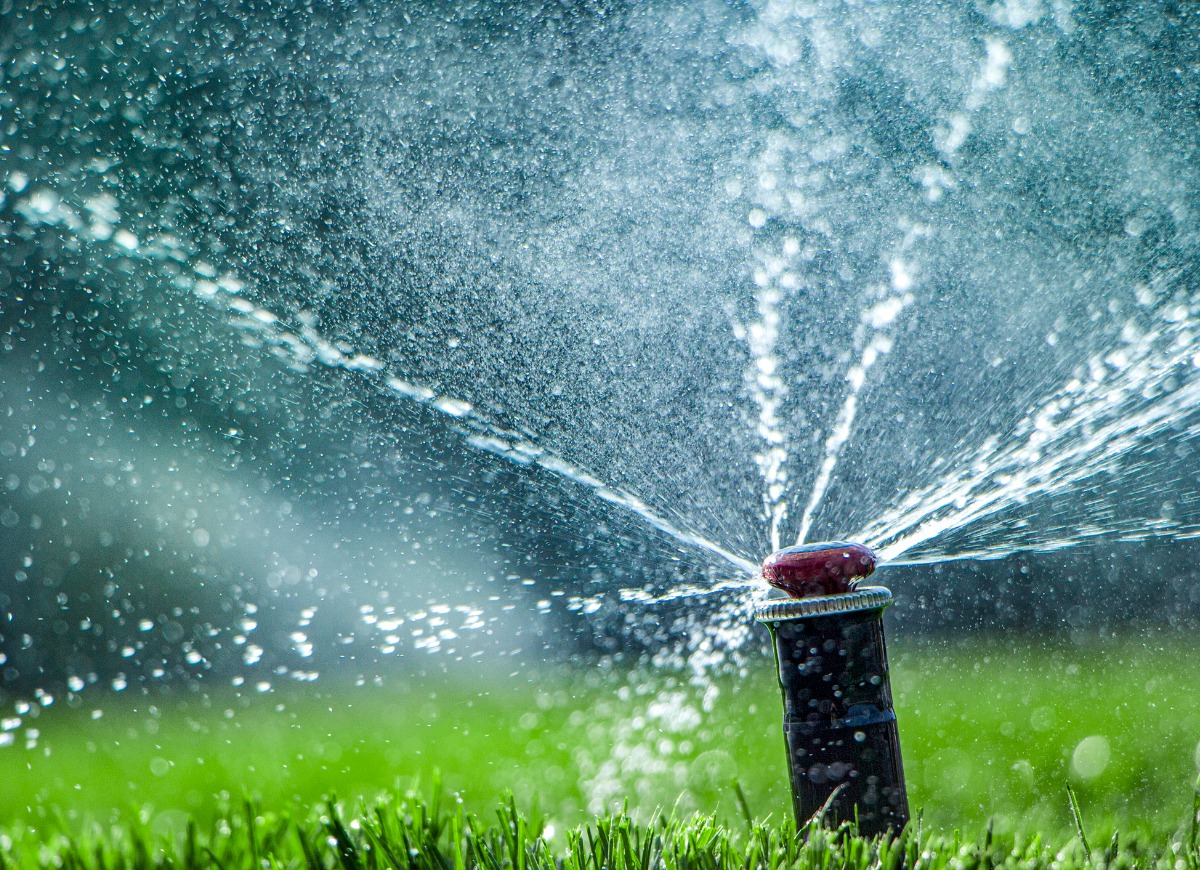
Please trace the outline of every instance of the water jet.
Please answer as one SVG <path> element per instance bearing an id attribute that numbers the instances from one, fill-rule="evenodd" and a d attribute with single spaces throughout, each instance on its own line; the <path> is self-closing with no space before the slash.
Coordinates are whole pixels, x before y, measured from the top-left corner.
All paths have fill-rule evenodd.
<path id="1" fill-rule="evenodd" d="M 882 613 L 893 601 L 889 590 L 880 586 L 858 586 L 858 581 L 874 572 L 876 555 L 862 544 L 832 542 L 787 548 L 765 559 L 762 574 L 767 583 L 791 597 L 766 598 L 755 610 L 756 619 L 766 625 L 772 635 L 784 708 L 783 724 L 796 821 L 801 825 L 818 813 L 833 824 L 855 820 L 861 833 L 870 836 L 900 832 L 909 818 L 896 718 L 892 703 Z"/>

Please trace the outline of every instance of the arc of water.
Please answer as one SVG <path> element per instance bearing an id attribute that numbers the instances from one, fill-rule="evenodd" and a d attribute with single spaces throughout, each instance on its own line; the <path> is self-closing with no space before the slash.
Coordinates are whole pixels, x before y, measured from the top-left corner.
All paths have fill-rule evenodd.
<path id="1" fill-rule="evenodd" d="M 756 457 L 764 485 L 763 502 L 773 549 L 780 547 L 782 527 L 789 513 L 786 432 L 779 419 L 779 408 L 786 394 L 786 385 L 777 374 L 778 360 L 775 353 L 780 321 L 778 307 L 782 295 L 778 285 L 788 276 L 783 264 L 800 250 L 794 238 L 784 242 L 784 257 L 762 255 L 754 277 L 759 320 L 745 331 L 752 364 L 747 373 L 751 396 L 759 410 L 757 431 L 765 444 Z M 872 327 L 877 334 L 860 344 L 861 356 L 846 374 L 847 393 L 824 444 L 824 454 L 800 522 L 796 544 L 805 542 L 817 511 L 831 483 L 843 449 L 852 433 L 868 370 L 893 347 L 886 329 L 898 311 L 885 323 Z M 797 188 L 787 192 L 779 181 L 797 185 L 810 184 L 816 174 L 784 169 L 789 151 L 787 135 L 773 130 L 756 165 L 755 207 L 747 214 L 751 228 L 762 229 L 774 215 L 783 215 L 807 223 L 821 192 L 811 195 Z M 988 93 L 1004 85 L 1011 56 L 1002 40 L 988 39 L 987 54 L 972 82 L 962 112 L 952 116 L 950 134 L 935 137 L 945 159 L 951 161 L 970 133 L 970 114 L 982 106 Z M 771 65 L 785 66 L 803 53 L 783 27 L 748 32 L 747 44 L 764 52 Z M 894 298 L 872 309 L 868 316 L 879 316 L 891 306 L 902 308 L 911 303 L 907 265 L 898 255 L 892 262 Z M 927 196 L 932 202 L 940 198 L 946 187 L 954 187 L 953 177 L 939 164 L 924 168 Z M 908 224 L 900 249 L 907 250 L 928 228 Z M 798 149 L 802 155 L 811 149 Z"/>
<path id="2" fill-rule="evenodd" d="M 523 437 L 487 423 L 481 416 L 473 415 L 471 423 L 487 427 L 486 434 L 471 434 L 467 439 L 472 446 L 492 452 L 518 464 L 526 465 L 531 462 L 554 474 L 591 490 L 597 498 L 624 508 L 637 516 L 649 525 L 681 543 L 691 546 L 719 557 L 742 572 L 755 573 L 759 568 L 754 562 L 723 547 L 707 538 L 685 529 L 658 514 L 643 500 L 628 490 L 606 484 L 582 468 L 543 448 L 534 445 Z"/>
<path id="3" fill-rule="evenodd" d="M 945 533 L 995 515 L 1030 495 L 1059 493 L 1098 473 L 1114 469 L 1118 457 L 1139 442 L 1172 424 L 1174 415 L 1188 412 L 1195 385 L 1177 392 L 1165 388 L 1175 369 L 1188 366 L 1200 367 L 1200 355 L 1194 354 L 1194 338 L 1178 312 L 1169 312 L 1163 333 L 1146 337 L 1140 349 L 1131 348 L 1133 359 L 1121 359 L 1122 351 L 1107 360 L 1091 360 L 1091 384 L 1073 379 L 1041 400 L 1016 428 L 1008 446 L 990 438 L 953 473 L 911 495 L 858 532 L 859 537 L 875 545 L 884 559 L 898 565 L 902 554 Z M 985 53 L 961 111 L 950 116 L 948 126 L 934 142 L 951 167 L 972 130 L 971 116 L 985 103 L 989 95 L 1005 86 L 1014 56 L 1002 38 L 988 37 Z M 955 181 L 944 168 L 930 167 L 923 180 L 929 201 L 937 201 Z M 1021 550 L 1054 550 L 1113 531 L 1093 528 L 1075 530 L 1071 541 L 1059 539 L 1021 545 Z M 1012 546 L 904 560 L 915 563 L 960 557 L 999 558 L 1016 551 Z M 1160 401 L 1145 406 L 1141 391 L 1159 391 Z M 1088 430 L 1092 422 L 1116 415 L 1114 420 Z M 1156 357 L 1150 350 L 1155 342 L 1168 349 Z M 1172 533 L 1186 536 L 1190 532 L 1182 528 Z M 1135 531 L 1116 532 L 1124 539 Z"/>
<path id="4" fill-rule="evenodd" d="M 365 376 L 394 397 L 420 405 L 460 424 L 458 430 L 470 446 L 494 453 L 521 466 L 532 464 L 591 491 L 597 498 L 622 508 L 678 542 L 720 558 L 742 572 L 755 573 L 755 563 L 661 515 L 632 491 L 607 484 L 580 466 L 503 427 L 469 403 L 403 379 L 388 371 L 381 360 L 329 342 L 316 329 L 315 319 L 301 315 L 296 324 L 243 296 L 244 284 L 232 274 L 219 275 L 216 267 L 192 259 L 181 241 L 171 235 L 138 239 L 129 229 L 112 230 L 121 219 L 115 203 L 108 197 L 98 206 L 84 204 L 92 219 L 91 225 L 55 193 L 39 187 L 17 204 L 17 211 L 30 222 L 63 225 L 85 241 L 111 245 L 116 255 L 154 262 L 166 259 L 190 264 L 190 272 L 178 275 L 176 283 L 206 303 L 231 313 L 231 324 L 273 347 L 294 364 L 308 365 L 313 362 Z"/>
<path id="5" fill-rule="evenodd" d="M 970 84 L 969 90 L 960 108 L 946 116 L 944 125 L 934 133 L 934 143 L 943 160 L 923 166 L 918 175 L 929 202 L 936 202 L 958 185 L 953 171 L 959 160 L 959 153 L 972 134 L 975 114 L 986 104 L 989 95 L 1005 86 L 1013 59 L 1012 53 L 1004 39 L 994 36 L 985 38 L 985 54 Z"/>
<path id="6" fill-rule="evenodd" d="M 706 585 L 687 584 L 678 586 L 662 593 L 653 593 L 642 589 L 622 588 L 619 593 L 621 600 L 649 605 L 673 602 L 679 600 L 713 595 L 728 592 L 741 592 L 751 589 L 761 589 L 762 585 L 755 579 L 727 579 Z"/>
<path id="7" fill-rule="evenodd" d="M 772 549 L 777 550 L 781 545 L 782 526 L 787 516 L 788 454 L 786 437 L 779 411 L 786 393 L 786 387 L 778 372 L 780 362 L 775 352 L 781 319 L 779 307 L 785 284 L 795 283 L 795 276 L 784 270 L 787 259 L 798 253 L 799 245 L 793 238 L 784 242 L 784 258 L 767 258 L 762 267 L 755 272 L 757 321 L 736 332 L 747 342 L 751 363 L 746 375 L 751 397 L 758 409 L 757 431 L 763 443 L 755 458 L 763 483 L 763 503 Z"/>
<path id="8" fill-rule="evenodd" d="M 908 291 L 913 286 L 906 262 L 896 257 L 891 263 L 892 288 L 898 294 L 869 310 L 863 319 L 877 332 L 866 345 L 858 363 L 849 370 L 846 377 L 849 389 L 825 445 L 824 456 L 803 514 L 796 543 L 803 544 L 808 536 L 814 516 L 831 482 L 842 451 L 851 436 L 867 372 L 883 356 L 891 351 L 892 341 L 888 329 L 902 310 L 913 301 Z M 936 145 L 946 161 L 953 163 L 959 150 L 970 136 L 972 127 L 971 116 L 984 105 L 987 96 L 1005 85 L 1012 56 L 1005 42 L 997 38 L 987 38 L 985 54 L 961 110 L 951 115 L 948 128 L 935 135 Z M 942 166 L 925 167 L 922 179 L 928 199 L 933 203 L 942 198 L 946 189 L 955 187 L 954 177 Z M 914 226 L 908 229 L 902 248 L 909 249 L 923 232 Z"/>
<path id="9" fill-rule="evenodd" d="M 607 484 L 582 467 L 547 449 L 536 445 L 523 435 L 498 425 L 485 414 L 466 401 L 439 393 L 425 386 L 405 380 L 389 372 L 381 361 L 368 355 L 340 349 L 321 336 L 311 321 L 296 330 L 289 329 L 284 319 L 274 313 L 254 305 L 235 292 L 241 287 L 228 283 L 217 286 L 229 295 L 224 301 L 230 310 L 247 314 L 243 327 L 253 330 L 262 340 L 283 348 L 295 358 L 309 358 L 329 367 L 362 374 L 374 380 L 389 394 L 422 406 L 461 423 L 457 428 L 470 446 L 495 454 L 521 466 L 535 465 L 557 476 L 590 490 L 595 497 L 629 511 L 647 524 L 680 543 L 719 557 L 741 571 L 753 573 L 757 568 L 750 560 L 658 514 L 642 499 L 627 489 Z M 199 294 L 211 301 L 217 296 L 207 289 Z"/>
<path id="10" fill-rule="evenodd" d="M 845 379 L 850 387 L 825 443 L 824 457 L 802 516 L 801 524 L 795 545 L 800 545 L 805 542 L 815 513 L 822 500 L 830 482 L 844 446 L 851 436 L 858 407 L 859 396 L 864 386 L 867 373 L 879 357 L 891 351 L 892 341 L 889 337 L 880 335 L 871 339 L 858 362 L 848 371 Z"/>
<path id="11" fill-rule="evenodd" d="M 1060 493 L 1097 474 L 1119 470 L 1119 459 L 1135 446 L 1173 426 L 1200 408 L 1200 344 L 1189 318 L 1179 318 L 1154 333 L 1139 337 L 1129 348 L 1091 359 L 1088 381 L 1076 376 L 1044 399 L 1020 421 L 1007 444 L 992 436 L 961 466 L 962 470 L 915 492 L 859 532 L 859 537 L 877 548 L 882 559 L 890 561 L 944 533 L 994 515 L 1033 496 Z M 1180 386 L 1171 383 L 1178 378 L 1190 378 Z"/>
<path id="12" fill-rule="evenodd" d="M 805 542 L 815 514 L 828 488 L 845 445 L 850 440 L 859 405 L 859 399 L 867 380 L 870 369 L 892 350 L 893 344 L 890 330 L 904 309 L 914 302 L 910 291 L 912 280 L 903 261 L 896 258 L 891 264 L 893 294 L 864 312 L 862 327 L 873 332 L 857 362 L 849 369 L 845 377 L 848 388 L 845 398 L 825 443 L 823 460 L 804 510 L 796 542 L 798 546 Z"/>
<path id="13" fill-rule="evenodd" d="M 1200 539 L 1200 525 L 1180 523 L 1174 520 L 1159 519 L 1151 521 L 1125 522 L 1120 523 L 1108 522 L 1103 526 L 1088 524 L 1068 529 L 1058 527 L 1063 536 L 1021 543 L 1015 547 L 997 546 L 958 550 L 950 554 L 937 553 L 921 554 L 908 558 L 903 556 L 888 560 L 887 565 L 896 567 L 928 565 L 961 560 L 995 560 L 1005 558 L 1017 552 L 1032 553 L 1052 553 L 1072 548 L 1094 540 L 1114 540 L 1120 543 L 1139 543 L 1167 537 L 1175 541 Z"/>

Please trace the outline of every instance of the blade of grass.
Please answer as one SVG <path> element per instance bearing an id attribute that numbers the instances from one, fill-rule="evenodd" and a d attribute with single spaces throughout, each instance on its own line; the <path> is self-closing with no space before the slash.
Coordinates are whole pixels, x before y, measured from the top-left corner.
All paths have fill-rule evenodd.
<path id="1" fill-rule="evenodd" d="M 1078 837 L 1082 845 L 1088 865 L 1092 864 L 1092 857 L 1091 850 L 1084 831 L 1079 803 L 1074 790 L 1068 782 L 1066 787 L 1069 803 Z"/>
<path id="2" fill-rule="evenodd" d="M 1196 870 L 1200 865 L 1200 776 L 1193 785 L 1193 795 L 1191 816 L 1189 823 L 1188 841 L 1185 858 L 1188 870 Z"/>
<path id="3" fill-rule="evenodd" d="M 335 802 L 331 799 L 327 805 L 328 813 L 326 827 L 333 838 L 336 848 L 338 857 L 344 870 L 360 870 L 361 866 L 358 851 L 348 831 L 342 822 Z"/>
<path id="4" fill-rule="evenodd" d="M 752 829 L 754 825 L 753 818 L 744 790 L 741 784 L 740 780 L 735 779 L 733 785 L 735 796 L 748 830 Z"/>

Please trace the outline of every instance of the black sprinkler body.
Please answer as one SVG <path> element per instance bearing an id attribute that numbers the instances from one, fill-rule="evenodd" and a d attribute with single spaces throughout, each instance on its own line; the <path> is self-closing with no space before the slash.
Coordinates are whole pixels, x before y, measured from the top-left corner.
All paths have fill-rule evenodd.
<path id="1" fill-rule="evenodd" d="M 898 834 L 910 820 L 896 720 L 892 704 L 882 614 L 893 598 L 885 587 L 856 585 L 875 568 L 875 555 L 862 545 L 833 542 L 779 551 L 764 563 L 764 576 L 772 585 L 793 594 L 802 589 L 806 597 L 768 599 L 758 606 L 755 616 L 771 630 L 784 704 L 784 728 L 796 820 L 800 826 L 825 809 L 824 821 L 833 824 L 855 820 L 862 835 Z"/>

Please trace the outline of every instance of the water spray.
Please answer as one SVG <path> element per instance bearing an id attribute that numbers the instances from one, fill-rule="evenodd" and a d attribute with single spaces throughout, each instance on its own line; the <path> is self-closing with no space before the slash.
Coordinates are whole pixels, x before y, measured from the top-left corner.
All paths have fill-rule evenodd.
<path id="1" fill-rule="evenodd" d="M 832 542 L 787 548 L 774 553 L 762 564 L 763 579 L 789 597 L 770 597 L 756 608 L 755 617 L 767 626 L 772 635 L 784 705 L 784 729 L 796 820 L 802 825 L 819 813 L 830 824 L 856 820 L 861 835 L 899 834 L 909 819 L 896 719 L 892 702 L 882 618 L 883 610 L 893 602 L 888 588 L 857 584 L 875 570 L 876 555 L 864 545 Z"/>

